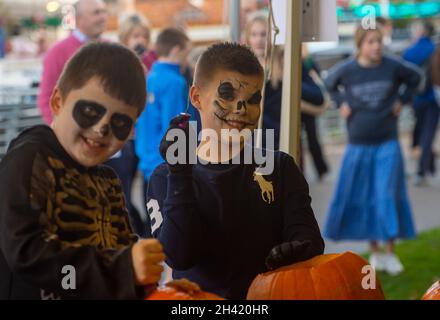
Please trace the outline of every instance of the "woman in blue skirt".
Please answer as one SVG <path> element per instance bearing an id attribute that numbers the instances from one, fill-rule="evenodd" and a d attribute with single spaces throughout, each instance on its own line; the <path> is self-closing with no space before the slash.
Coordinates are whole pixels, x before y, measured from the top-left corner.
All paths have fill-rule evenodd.
<path id="1" fill-rule="evenodd" d="M 383 55 L 382 33 L 380 29 L 365 29 L 359 25 L 354 37 L 358 53 L 353 57 L 343 61 L 331 69 L 325 83 L 332 97 L 340 109 L 340 113 L 347 121 L 349 143 L 346 149 L 335 193 L 329 209 L 324 235 L 332 240 L 370 240 L 371 255 L 370 263 L 377 270 L 386 271 L 390 274 L 395 275 L 403 271 L 403 266 L 394 252 L 394 241 L 398 238 L 413 238 L 415 234 L 410 205 L 407 194 L 403 159 L 398 138 L 398 129 L 397 122 L 402 106 L 411 100 L 412 96 L 420 81 L 420 72 L 416 67 L 397 58 Z M 380 250 L 379 241 L 385 242 L 385 253 Z"/>

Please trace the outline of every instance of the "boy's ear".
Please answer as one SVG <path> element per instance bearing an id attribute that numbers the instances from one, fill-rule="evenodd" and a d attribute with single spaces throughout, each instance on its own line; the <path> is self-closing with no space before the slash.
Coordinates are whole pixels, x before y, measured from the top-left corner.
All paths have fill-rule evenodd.
<path id="1" fill-rule="evenodd" d="M 53 115 L 55 116 L 59 115 L 60 111 L 61 111 L 63 102 L 61 92 L 58 87 L 55 87 L 50 98 L 50 108 Z"/>
<path id="2" fill-rule="evenodd" d="M 169 55 L 167 56 L 173 58 L 178 56 L 178 55 L 181 50 L 180 46 L 179 45 L 175 45 L 170 51 Z"/>
<path id="3" fill-rule="evenodd" d="M 191 102 L 194 107 L 199 111 L 201 110 L 200 90 L 200 87 L 193 85 L 190 89 L 189 93 Z"/>

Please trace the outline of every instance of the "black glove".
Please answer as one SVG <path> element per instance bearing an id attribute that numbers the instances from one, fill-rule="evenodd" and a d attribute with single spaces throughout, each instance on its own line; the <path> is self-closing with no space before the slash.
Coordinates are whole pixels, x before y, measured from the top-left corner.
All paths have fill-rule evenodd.
<path id="1" fill-rule="evenodd" d="M 286 242 L 276 246 L 271 250 L 268 256 L 265 261 L 266 267 L 270 270 L 278 269 L 278 268 L 298 262 L 310 259 L 312 254 L 308 253 L 312 243 L 309 239 L 304 241 L 298 241 Z"/>
<path id="2" fill-rule="evenodd" d="M 192 169 L 192 166 L 189 161 L 191 156 L 194 157 L 195 155 L 195 150 L 190 150 L 189 131 L 194 129 L 189 126 L 190 114 L 183 113 L 171 119 L 169 127 L 167 131 L 161 140 L 159 150 L 162 157 L 168 165 L 169 171 L 173 173 L 191 173 Z M 170 130 L 182 130 L 185 135 L 185 141 L 186 155 L 183 163 L 177 162 L 179 163 L 171 164 L 167 158 L 167 149 L 179 139 L 175 136 L 174 141 L 167 141 L 166 136 Z M 178 148 L 173 155 L 174 159 L 178 159 Z"/>

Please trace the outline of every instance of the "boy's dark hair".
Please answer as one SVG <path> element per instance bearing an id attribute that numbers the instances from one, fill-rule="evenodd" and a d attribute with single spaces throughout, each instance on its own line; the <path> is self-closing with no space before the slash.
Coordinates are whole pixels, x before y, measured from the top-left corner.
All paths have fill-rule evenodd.
<path id="1" fill-rule="evenodd" d="M 175 28 L 166 28 L 160 32 L 157 38 L 155 46 L 156 52 L 159 57 L 167 57 L 175 46 L 179 46 L 182 50 L 186 47 L 189 41 L 190 41 L 188 37 L 184 32 L 179 29 Z"/>
<path id="2" fill-rule="evenodd" d="M 66 64 L 57 84 L 63 99 L 73 90 L 83 87 L 91 78 L 95 77 L 99 78 L 106 93 L 128 105 L 133 106 L 139 109 L 139 115 L 143 110 L 146 103 L 146 84 L 144 67 L 142 63 L 135 53 L 121 45 L 113 43 L 92 43 L 82 47 Z"/>
<path id="3" fill-rule="evenodd" d="M 240 73 L 244 75 L 253 76 L 264 76 L 264 70 L 254 52 L 248 47 L 237 43 L 223 42 L 211 46 L 202 54 L 197 63 L 194 78 L 194 84 L 201 86 L 206 83 L 210 82 L 214 76 L 215 72 L 221 69 Z"/>

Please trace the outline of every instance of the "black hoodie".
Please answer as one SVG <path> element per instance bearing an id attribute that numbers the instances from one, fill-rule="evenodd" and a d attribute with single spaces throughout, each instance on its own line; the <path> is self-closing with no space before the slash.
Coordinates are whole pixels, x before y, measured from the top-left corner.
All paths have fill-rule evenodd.
<path id="1" fill-rule="evenodd" d="M 61 146 L 52 130 L 46 126 L 36 126 L 21 133 L 10 145 L 7 153 L 0 163 L 0 299 L 133 299 L 142 297 L 141 288 L 135 286 L 131 258 L 131 247 L 136 239 L 129 226 L 128 216 L 120 183 L 116 175 L 110 168 L 102 166 L 86 168 L 74 161 Z"/>

